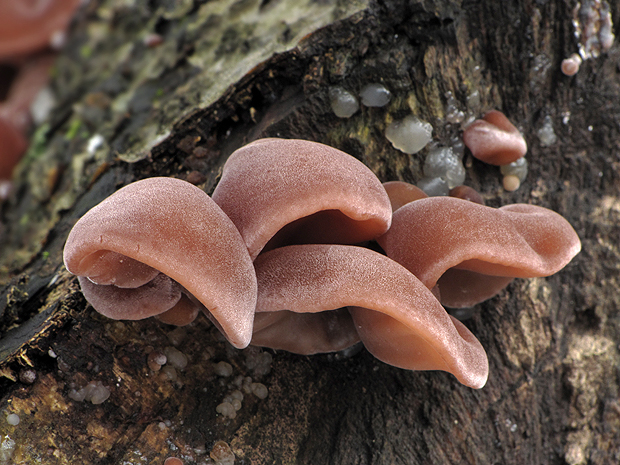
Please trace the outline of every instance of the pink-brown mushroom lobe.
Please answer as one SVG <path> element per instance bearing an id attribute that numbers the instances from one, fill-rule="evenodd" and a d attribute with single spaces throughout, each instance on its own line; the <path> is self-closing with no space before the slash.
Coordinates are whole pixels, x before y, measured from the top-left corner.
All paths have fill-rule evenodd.
<path id="1" fill-rule="evenodd" d="M 463 384 L 477 388 L 485 384 L 488 374 L 488 362 L 483 348 L 473 335 L 463 326 L 451 319 L 432 293 L 414 275 L 392 260 L 371 250 L 355 246 L 307 244 L 283 247 L 261 254 L 255 261 L 258 285 L 257 314 L 286 310 L 297 313 L 318 315 L 322 312 L 348 307 L 362 341 L 377 358 L 390 364 L 404 368 L 418 370 L 441 370 L 450 372 Z M 293 341 L 285 319 L 278 329 L 289 341 Z M 297 339 L 305 341 L 303 333 L 296 333 Z M 279 337 L 273 326 L 275 342 Z M 261 342 L 269 347 L 269 340 Z"/>
<path id="2" fill-rule="evenodd" d="M 366 166 L 351 156 L 334 148 L 310 141 L 278 139 L 260 139 L 240 148 L 231 155 L 224 166 L 222 177 L 213 194 L 213 198 L 239 229 L 253 260 L 271 240 L 268 249 L 295 243 L 355 243 L 373 239 L 384 233 L 389 227 L 391 219 L 391 209 L 388 197 L 379 180 Z"/>
<path id="3" fill-rule="evenodd" d="M 499 166 L 511 163 L 524 156 L 527 151 L 527 145 L 525 140 L 517 128 L 508 120 L 504 114 L 496 110 L 492 110 L 485 114 L 483 119 L 476 120 L 466 128 L 463 134 L 463 140 L 465 144 L 470 150 L 473 156 L 486 163 Z"/>
<path id="4" fill-rule="evenodd" d="M 55 33 L 62 32 L 66 29 L 75 10 L 79 6 L 80 0 L 40 0 L 30 1 L 21 0 L 17 1 L 0 1 L 0 60 L 17 56 L 50 46 L 52 40 Z"/>
<path id="5" fill-rule="evenodd" d="M 485 205 L 483 197 L 474 189 L 468 186 L 464 185 L 453 187 L 448 194 L 452 197 L 458 198 L 480 204 Z"/>
<path id="6" fill-rule="evenodd" d="M 306 355 L 339 351 L 349 348 L 360 341 L 359 337 L 350 314 L 346 308 L 318 312 L 316 313 L 297 313 L 285 310 L 262 313 L 256 313 L 255 318 L 254 331 L 251 344 Z"/>
<path id="7" fill-rule="evenodd" d="M 387 193 L 393 210 L 394 211 L 410 202 L 423 198 L 427 198 L 428 196 L 423 190 L 412 184 L 401 181 L 391 181 L 383 183 L 383 186 Z"/>
<path id="8" fill-rule="evenodd" d="M 68 236 L 64 251 L 65 264 L 70 273 L 86 277 L 91 276 L 104 282 L 115 282 L 120 279 L 125 285 L 132 281 L 126 277 L 132 270 L 139 268 L 139 278 L 132 284 L 139 284 L 147 278 L 152 267 L 183 286 L 181 292 L 192 296 L 209 310 L 212 318 L 235 347 L 245 347 L 250 343 L 256 298 L 256 278 L 253 266 L 244 242 L 234 225 L 209 196 L 192 184 L 173 178 L 151 178 L 133 183 L 121 189 L 85 214 L 76 224 Z M 98 293 L 111 293 L 104 288 L 114 288 L 115 294 L 125 290 L 129 293 L 139 291 L 153 282 L 149 282 L 134 289 L 122 289 L 115 286 L 99 286 Z M 130 310 L 114 317 L 128 319 L 142 318 L 139 313 L 134 316 Z M 118 256 L 125 256 L 131 260 L 124 260 Z M 171 308 L 179 299 L 170 306 L 159 313 Z M 110 264 L 112 271 L 105 269 Z M 111 272 L 118 277 L 110 277 Z M 136 261 L 144 265 L 137 266 Z"/>
<path id="9" fill-rule="evenodd" d="M 437 284 L 434 288 L 438 288 L 441 294 L 439 299 L 444 306 L 452 308 L 458 308 L 471 307 L 481 302 L 489 299 L 493 297 L 503 290 L 515 278 L 511 277 L 486 275 L 472 271 L 454 268 L 450 268 L 438 279 Z"/>
<path id="10" fill-rule="evenodd" d="M 495 209 L 460 199 L 447 197 L 434 197 L 413 202 L 394 212 L 392 228 L 377 241 L 389 256 L 404 266 L 418 277 L 429 289 L 436 285 L 447 269 L 454 268 L 475 273 L 458 273 L 461 280 L 467 275 L 475 280 L 488 275 L 507 278 L 518 277 L 538 277 L 551 275 L 567 265 L 580 250 L 581 245 L 577 234 L 565 219 L 553 211 L 532 205 L 516 204 Z M 449 294 L 447 278 L 440 283 L 442 302 Z M 471 289 L 485 289 L 483 283 L 473 283 Z M 493 286 L 497 286 L 502 280 L 493 279 Z M 484 295 L 477 301 L 482 301 L 490 296 Z M 473 298 L 471 293 L 466 297 L 470 302 Z"/>
<path id="11" fill-rule="evenodd" d="M 161 314 L 175 306 L 181 298 L 181 286 L 165 275 L 160 273 L 156 278 L 145 284 L 136 288 L 120 288 L 113 285 L 100 285 L 92 283 L 87 277 L 78 276 L 83 295 L 87 301 L 100 313 L 109 318 L 115 319 L 138 320 Z"/>
<path id="12" fill-rule="evenodd" d="M 187 295 L 182 294 L 180 300 L 171 308 L 155 316 L 158 320 L 164 323 L 177 326 L 184 326 L 192 322 L 197 316 L 201 308 L 194 303 Z"/>

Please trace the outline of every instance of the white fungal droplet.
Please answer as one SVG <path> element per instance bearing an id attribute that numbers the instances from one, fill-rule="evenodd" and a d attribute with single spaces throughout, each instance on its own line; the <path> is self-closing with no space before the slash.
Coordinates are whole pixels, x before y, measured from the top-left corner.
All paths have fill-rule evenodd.
<path id="1" fill-rule="evenodd" d="M 446 122 L 453 124 L 457 124 L 462 122 L 464 120 L 465 116 L 464 112 L 459 109 L 457 100 L 453 96 L 452 92 L 446 92 L 445 96 L 447 99 L 445 112 L 446 116 L 445 115 Z"/>
<path id="2" fill-rule="evenodd" d="M 94 404 L 100 404 L 106 401 L 110 396 L 110 390 L 103 385 L 101 381 L 91 381 L 84 387 L 78 390 L 72 389 L 68 392 L 68 397 L 73 400 L 78 402 L 89 401 Z"/>
<path id="3" fill-rule="evenodd" d="M 230 402 L 223 402 L 216 407 L 216 412 L 228 418 L 233 419 L 236 417 L 236 411 L 237 411 L 234 407 Z"/>
<path id="4" fill-rule="evenodd" d="M 354 95 L 341 87 L 333 87 L 329 89 L 329 97 L 331 108 L 335 115 L 341 118 L 348 118 L 354 114 L 359 108 L 358 101 Z"/>
<path id="5" fill-rule="evenodd" d="M 78 390 L 74 389 L 71 389 L 68 394 L 68 397 L 73 400 L 77 402 L 81 402 L 84 401 L 85 396 L 85 392 L 83 388 Z"/>
<path id="6" fill-rule="evenodd" d="M 467 106 L 470 111 L 477 112 L 481 104 L 481 98 L 480 94 L 478 90 L 476 90 L 467 96 Z"/>
<path id="7" fill-rule="evenodd" d="M 216 375 L 220 376 L 225 377 L 231 376 L 233 372 L 233 368 L 232 367 L 229 363 L 222 361 L 214 365 L 214 370 Z"/>
<path id="8" fill-rule="evenodd" d="M 174 347 L 169 346 L 164 349 L 164 353 L 167 358 L 167 363 L 177 369 L 181 371 L 185 369 L 188 363 L 188 359 L 186 355 Z"/>
<path id="9" fill-rule="evenodd" d="M 268 388 L 264 385 L 260 383 L 252 383 L 251 385 L 252 393 L 257 397 L 260 399 L 265 399 L 268 395 Z"/>
<path id="10" fill-rule="evenodd" d="M 106 401 L 110 396 L 110 390 L 106 387 L 100 384 L 100 382 L 91 393 L 90 400 L 92 404 L 97 405 L 102 403 Z"/>
<path id="11" fill-rule="evenodd" d="M 522 157 L 514 162 L 500 167 L 500 172 L 505 176 L 512 175 L 517 176 L 520 182 L 524 181 L 527 175 L 528 169 L 527 161 L 525 157 Z"/>
<path id="12" fill-rule="evenodd" d="M 56 98 L 49 87 L 43 87 L 37 94 L 33 102 L 31 103 L 30 108 L 31 115 L 35 124 L 38 125 L 42 124 L 49 116 L 56 103 Z"/>
<path id="13" fill-rule="evenodd" d="M 87 145 L 87 152 L 91 155 L 95 154 L 96 151 L 102 146 L 105 141 L 104 137 L 100 134 L 95 134 L 88 140 Z"/>
<path id="14" fill-rule="evenodd" d="M 15 441 L 8 436 L 6 436 L 0 444 L 0 463 L 2 464 L 9 463 L 13 455 L 16 445 Z"/>
<path id="15" fill-rule="evenodd" d="M 167 334 L 167 337 L 170 342 L 173 346 L 177 347 L 180 345 L 187 335 L 187 330 L 183 327 L 178 327 L 173 330 Z"/>
<path id="16" fill-rule="evenodd" d="M 426 158 L 423 169 L 425 177 L 430 178 L 435 178 L 440 177 L 445 179 L 450 189 L 463 184 L 466 174 L 465 169 L 459 157 L 454 154 L 451 148 L 447 147 L 436 147 L 431 150 Z"/>
<path id="17" fill-rule="evenodd" d="M 376 83 L 372 83 L 365 86 L 360 93 L 361 101 L 363 105 L 370 107 L 382 107 L 388 104 L 391 99 L 391 93 L 384 85 Z"/>
<path id="18" fill-rule="evenodd" d="M 16 426 L 20 423 L 20 418 L 17 414 L 13 413 L 9 414 L 8 414 L 6 418 L 9 425 Z"/>
<path id="19" fill-rule="evenodd" d="M 538 136 L 542 147 L 547 147 L 554 144 L 557 140 L 557 137 L 554 131 L 553 124 L 551 117 L 548 115 L 544 118 L 542 127 L 536 132 Z"/>
<path id="20" fill-rule="evenodd" d="M 424 191 L 427 195 L 432 196 L 445 196 L 449 195 L 449 189 L 447 181 L 440 177 L 433 178 L 423 178 L 417 183 L 417 187 Z"/>
<path id="21" fill-rule="evenodd" d="M 411 115 L 401 120 L 392 122 L 386 129 L 386 136 L 396 149 L 408 154 L 413 154 L 418 152 L 424 148 L 432 139 L 432 124 L 422 121 L 415 116 Z"/>
<path id="22" fill-rule="evenodd" d="M 173 382 L 177 380 L 177 374 L 176 370 L 173 366 L 169 365 L 165 365 L 167 366 L 162 367 L 161 371 L 164 376 L 169 380 Z"/>
<path id="23" fill-rule="evenodd" d="M 225 442 L 220 440 L 215 443 L 212 450 L 210 453 L 211 460 L 212 458 L 216 465 L 234 465 L 235 459 L 235 455 L 228 444 Z"/>

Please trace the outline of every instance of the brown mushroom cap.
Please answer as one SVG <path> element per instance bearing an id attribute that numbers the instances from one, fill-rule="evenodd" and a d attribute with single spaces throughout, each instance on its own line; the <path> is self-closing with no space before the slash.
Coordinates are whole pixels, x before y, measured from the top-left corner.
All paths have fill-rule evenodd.
<path id="1" fill-rule="evenodd" d="M 565 219 L 553 211 L 532 205 L 516 204 L 495 209 L 464 200 L 450 197 L 434 197 L 413 202 L 394 212 L 392 228 L 378 240 L 388 256 L 399 262 L 419 278 L 428 288 L 432 288 L 450 267 L 475 273 L 460 273 L 473 277 L 487 275 L 507 278 L 548 276 L 560 270 L 580 251 L 580 241 L 574 230 Z M 448 293 L 440 284 L 442 302 Z"/>
<path id="2" fill-rule="evenodd" d="M 412 184 L 401 181 L 390 181 L 382 184 L 387 193 L 392 207 L 392 211 L 394 211 L 410 202 L 423 198 L 427 198 L 428 196 L 423 190 Z"/>
<path id="3" fill-rule="evenodd" d="M 78 276 L 82 292 L 87 301 L 100 313 L 109 318 L 115 319 L 138 320 L 164 313 L 176 305 L 182 297 L 182 289 L 180 285 L 166 275 L 159 273 L 154 279 L 136 288 L 121 288 L 114 285 L 99 285 L 92 282 L 86 277 Z"/>
<path id="4" fill-rule="evenodd" d="M 230 156 L 223 169 L 222 177 L 213 194 L 213 199 L 231 219 L 241 233 L 253 260 L 262 250 L 295 243 L 355 243 L 376 238 L 388 229 L 391 221 L 391 209 L 388 197 L 380 182 L 369 168 L 351 156 L 337 149 L 311 141 L 278 139 L 257 140 L 237 150 Z"/>
<path id="5" fill-rule="evenodd" d="M 527 151 L 527 145 L 525 140 L 517 128 L 508 120 L 504 114 L 496 110 L 492 110 L 485 114 L 483 118 L 476 120 L 466 128 L 463 134 L 463 140 L 465 144 L 470 150 L 473 156 L 486 163 L 494 165 L 506 165 L 515 161 L 525 155 Z"/>
<path id="6" fill-rule="evenodd" d="M 113 284 L 118 281 L 125 286 L 140 286 L 127 292 L 137 292 L 150 284 L 151 268 L 159 271 L 178 283 L 208 309 L 217 324 L 232 344 L 243 348 L 250 342 L 256 298 L 256 277 L 246 246 L 234 225 L 208 195 L 188 182 L 172 178 L 149 178 L 124 187 L 89 211 L 78 221 L 68 236 L 64 251 L 64 262 L 69 272 L 105 284 Z M 114 318 L 142 318 L 146 311 L 136 312 L 129 309 L 123 314 L 114 314 Z M 117 294 L 124 290 L 114 286 L 101 286 L 100 293 L 110 292 L 103 289 L 114 287 Z M 128 276 L 137 269 L 138 278 L 133 282 Z M 162 313 L 155 305 L 149 315 Z M 95 309 L 106 312 L 104 308 L 94 304 Z M 154 295 L 153 300 L 160 298 Z"/>
<path id="7" fill-rule="evenodd" d="M 449 191 L 449 196 L 466 200 L 483 205 L 485 205 L 485 202 L 481 194 L 471 187 L 464 185 L 460 185 L 453 188 Z"/>
<path id="8" fill-rule="evenodd" d="M 484 349 L 465 327 L 453 321 L 432 294 L 414 275 L 392 260 L 371 250 L 355 246 L 310 244 L 284 247 L 261 254 L 255 261 L 258 284 L 257 313 L 288 311 L 298 313 L 315 314 L 348 306 L 362 341 L 377 358 L 399 367 L 418 370 L 443 370 L 452 373 L 461 383 L 478 388 L 485 384 L 488 373 L 488 363 Z M 273 326 L 273 344 L 277 344 L 281 334 L 290 342 L 292 333 L 285 320 L 277 332 Z M 306 343 L 303 333 L 295 333 L 296 338 Z M 270 341 L 262 340 L 263 345 L 270 346 Z M 398 345 L 393 336 L 397 333 Z"/>

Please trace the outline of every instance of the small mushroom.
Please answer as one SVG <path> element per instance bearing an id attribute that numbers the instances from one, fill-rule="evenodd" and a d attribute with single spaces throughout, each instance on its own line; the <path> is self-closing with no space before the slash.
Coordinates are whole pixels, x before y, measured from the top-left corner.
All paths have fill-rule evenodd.
<path id="1" fill-rule="evenodd" d="M 430 289 L 439 284 L 442 303 L 452 307 L 470 306 L 493 296 L 514 277 L 540 277 L 554 274 L 568 264 L 581 248 L 578 236 L 570 225 L 563 217 L 552 211 L 538 206 L 519 204 L 509 205 L 496 209 L 461 199 L 448 197 L 434 197 L 411 202 L 394 212 L 392 227 L 378 241 L 389 257 L 401 264 L 414 274 Z M 455 270 L 445 274 L 450 268 Z"/>
<path id="2" fill-rule="evenodd" d="M 492 110 L 485 114 L 483 118 L 476 120 L 466 128 L 463 134 L 463 140 L 465 144 L 470 150 L 473 156 L 486 163 L 494 165 L 506 165 L 524 156 L 527 151 L 527 145 L 525 140 L 517 128 L 508 120 L 504 114 L 496 110 Z"/>
<path id="3" fill-rule="evenodd" d="M 285 245 L 304 243 L 340 243 L 351 244 L 373 239 L 387 231 L 391 220 L 391 209 L 388 197 L 380 182 L 370 169 L 351 156 L 339 150 L 316 142 L 270 138 L 257 140 L 235 151 L 228 159 L 223 169 L 222 177 L 213 194 L 213 199 L 231 219 L 239 230 L 253 260 L 263 249 L 268 250 Z"/>
<path id="4" fill-rule="evenodd" d="M 574 53 L 567 58 L 562 61 L 561 66 L 561 72 L 567 76 L 572 76 L 576 74 L 579 70 L 582 60 L 580 54 Z"/>
<path id="5" fill-rule="evenodd" d="M 196 310 L 191 303 L 201 307 L 235 347 L 246 347 L 250 341 L 256 298 L 256 276 L 244 242 L 234 225 L 208 195 L 188 182 L 172 178 L 150 178 L 127 185 L 90 210 L 78 221 L 69 234 L 64 251 L 64 262 L 70 272 L 79 276 L 84 294 L 96 310 L 112 318 L 121 319 L 139 319 L 159 314 L 169 321 L 187 321 Z"/>
<path id="6" fill-rule="evenodd" d="M 312 347 L 316 327 L 323 325 L 323 334 L 329 334 L 331 340 L 346 341 L 348 345 L 356 342 L 349 319 L 340 308 L 348 307 L 360 338 L 371 353 L 384 362 L 403 368 L 417 370 L 441 370 L 450 372 L 463 384 L 477 388 L 485 384 L 488 373 L 488 362 L 483 348 L 474 336 L 461 324 L 449 316 L 431 292 L 415 276 L 393 260 L 369 249 L 355 246 L 306 244 L 283 247 L 261 254 L 255 261 L 258 284 L 257 315 L 275 315 L 268 339 L 256 332 L 252 343 L 272 347 L 280 347 L 285 340 L 286 350 L 304 353 L 314 353 L 325 349 L 323 337 L 318 347 Z M 277 315 L 283 311 L 307 315 L 310 331 L 297 324 L 289 326 L 290 318 Z M 322 313 L 334 311 L 334 318 L 324 318 Z M 343 348 L 339 343 L 333 351 Z"/>

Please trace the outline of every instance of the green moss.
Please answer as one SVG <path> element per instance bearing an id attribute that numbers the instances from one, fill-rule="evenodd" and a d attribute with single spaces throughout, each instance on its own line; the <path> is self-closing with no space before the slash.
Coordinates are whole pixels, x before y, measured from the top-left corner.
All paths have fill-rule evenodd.
<path id="1" fill-rule="evenodd" d="M 80 53 L 81 57 L 87 59 L 91 57 L 93 52 L 92 48 L 90 45 L 86 44 L 80 48 Z"/>
<path id="2" fill-rule="evenodd" d="M 72 120 L 65 136 L 66 140 L 71 140 L 75 138 L 79 131 L 81 127 L 81 121 L 76 119 Z"/>
<path id="3" fill-rule="evenodd" d="M 49 131 L 50 127 L 48 123 L 45 123 L 38 128 L 32 136 L 31 143 L 22 163 L 27 163 L 40 157 L 44 152 L 46 148 L 47 144 L 47 135 Z"/>

